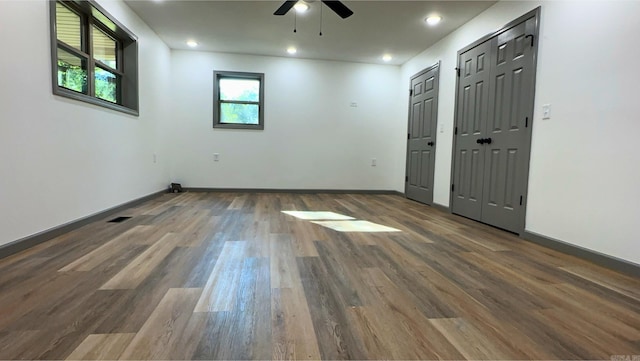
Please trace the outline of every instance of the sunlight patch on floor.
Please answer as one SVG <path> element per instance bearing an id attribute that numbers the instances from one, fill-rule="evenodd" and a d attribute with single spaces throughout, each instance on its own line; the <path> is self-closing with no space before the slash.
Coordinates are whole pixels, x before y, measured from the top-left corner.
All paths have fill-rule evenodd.
<path id="1" fill-rule="evenodd" d="M 355 218 L 348 216 L 342 215 L 337 213 L 325 211 L 283 211 L 281 212 L 290 215 L 300 219 L 307 220 L 354 220 Z"/>
<path id="2" fill-rule="evenodd" d="M 353 221 L 313 221 L 311 222 L 340 232 L 401 232 L 400 230 L 371 222 L 367 221 L 359 220 L 355 220 Z"/>
<path id="3" fill-rule="evenodd" d="M 357 220 L 353 217 L 327 211 L 281 211 L 281 212 L 303 220 L 308 220 L 315 224 L 323 226 L 339 232 L 401 232 L 401 230 L 367 221 L 361 220 Z"/>

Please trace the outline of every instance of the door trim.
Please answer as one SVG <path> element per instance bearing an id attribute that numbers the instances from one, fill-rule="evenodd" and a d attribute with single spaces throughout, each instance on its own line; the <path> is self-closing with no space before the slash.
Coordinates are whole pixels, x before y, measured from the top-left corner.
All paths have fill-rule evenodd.
<path id="1" fill-rule="evenodd" d="M 523 199 L 522 203 L 523 209 L 521 218 L 518 227 L 518 234 L 522 236 L 525 231 L 526 214 L 528 199 L 528 194 L 529 172 L 531 152 L 531 145 L 534 121 L 533 118 L 535 103 L 537 71 L 537 65 L 539 38 L 539 34 L 541 11 L 541 5 L 501 27 L 500 29 L 486 35 L 466 46 L 457 52 L 457 69 L 461 69 L 460 56 L 464 53 L 514 27 L 515 26 L 532 18 L 535 20 L 534 30 L 533 63 L 532 70 L 533 74 L 533 95 L 531 101 L 529 114 L 531 133 L 527 144 L 529 155 L 526 159 L 525 171 L 526 175 L 523 186 Z M 453 199 L 454 193 L 450 188 L 454 183 L 455 161 L 456 139 L 455 129 L 458 125 L 458 112 L 459 100 L 458 93 L 460 77 L 456 76 L 454 111 L 454 130 L 452 146 L 452 152 L 449 189 L 449 211 L 453 214 Z"/>
<path id="2" fill-rule="evenodd" d="M 440 67 L 440 61 L 439 61 L 434 64 L 422 70 L 410 77 L 410 81 L 430 71 Z"/>
<path id="3" fill-rule="evenodd" d="M 541 6 L 539 6 L 534 9 L 519 17 L 511 21 L 499 29 L 482 37 L 458 51 L 457 56 L 475 47 L 492 38 L 497 36 L 515 26 L 531 18 L 535 18 L 536 22 L 535 26 L 536 30 L 534 41 L 534 45 L 537 49 L 538 35 L 539 26 L 541 11 Z"/>
<path id="4" fill-rule="evenodd" d="M 409 91 L 411 92 L 411 83 L 414 79 L 419 77 L 435 69 L 438 69 L 438 87 L 436 95 L 437 100 L 435 106 L 435 111 L 438 115 L 439 107 L 439 94 L 440 90 L 439 83 L 441 65 L 441 61 L 439 59 L 436 63 L 422 70 L 410 77 L 409 81 L 410 85 Z M 409 145 L 409 139 L 407 139 L 405 150 L 405 183 L 404 192 L 405 198 L 410 199 L 405 195 L 407 194 L 408 180 L 407 181 L 409 166 L 409 159 L 408 155 Z M 407 110 L 408 108 L 407 123 L 407 134 L 411 133 L 410 132 L 411 115 L 412 99 L 412 95 L 409 95 L 408 99 L 408 103 Z M 434 157 L 434 174 L 435 172 L 435 156 L 439 142 L 437 142 L 438 124 L 438 118 L 436 114 L 436 131 L 434 135 L 435 142 L 435 146 L 433 151 Z M 434 203 L 432 200 L 432 204 L 427 204 L 431 207 Z M 434 175 L 434 184 L 435 182 L 435 173 Z"/>

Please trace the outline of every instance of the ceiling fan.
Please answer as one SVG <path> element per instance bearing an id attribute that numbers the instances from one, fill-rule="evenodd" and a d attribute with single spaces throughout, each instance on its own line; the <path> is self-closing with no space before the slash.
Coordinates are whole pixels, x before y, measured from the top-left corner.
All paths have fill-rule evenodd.
<path id="1" fill-rule="evenodd" d="M 351 10 L 340 1 L 322 0 L 320 1 L 328 6 L 332 10 L 339 16 L 344 19 L 349 17 L 349 16 L 353 15 L 353 11 Z M 292 0 L 290 1 L 285 1 L 274 13 L 274 15 L 284 15 L 290 10 L 291 10 L 298 1 L 299 0 Z"/>

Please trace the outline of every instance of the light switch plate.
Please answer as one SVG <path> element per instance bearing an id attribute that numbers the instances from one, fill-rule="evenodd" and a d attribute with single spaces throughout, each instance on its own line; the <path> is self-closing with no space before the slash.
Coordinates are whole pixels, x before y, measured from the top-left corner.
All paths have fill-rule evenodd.
<path id="1" fill-rule="evenodd" d="M 544 104 L 542 107 L 542 119 L 550 119 L 551 116 L 550 115 L 551 105 L 549 104 Z"/>

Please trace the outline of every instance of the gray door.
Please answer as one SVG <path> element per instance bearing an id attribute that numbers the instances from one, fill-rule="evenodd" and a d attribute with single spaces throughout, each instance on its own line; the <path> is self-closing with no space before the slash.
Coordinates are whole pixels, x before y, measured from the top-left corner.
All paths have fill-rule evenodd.
<path id="1" fill-rule="evenodd" d="M 460 53 L 459 58 L 460 75 L 458 80 L 454 155 L 452 173 L 452 212 L 517 233 L 524 229 L 524 207 L 528 174 L 533 106 L 535 71 L 535 50 L 533 36 L 537 31 L 537 12 L 531 13 L 508 26 L 496 35 Z"/>
<path id="2" fill-rule="evenodd" d="M 432 204 L 435 161 L 435 146 L 437 126 L 437 113 L 439 74 L 439 63 L 413 76 L 411 80 L 408 133 L 407 158 L 407 171 L 405 191 L 407 197 L 426 204 Z"/>
<path id="3" fill-rule="evenodd" d="M 487 41 L 460 55 L 460 74 L 457 98 L 457 124 L 454 132 L 455 140 L 453 190 L 452 208 L 453 212 L 476 220 L 481 218 L 485 149 L 477 142 L 486 133 L 490 72 L 490 49 L 491 41 Z"/>
<path id="4" fill-rule="evenodd" d="M 534 20 L 530 19 L 497 36 L 492 47 L 492 60 L 488 116 L 489 124 L 485 133 L 488 140 L 484 145 L 486 152 L 484 179 L 483 186 L 482 221 L 501 228 L 517 232 L 521 226 L 520 222 L 524 215 L 523 201 L 528 167 L 530 138 L 529 115 L 532 111 L 531 107 L 533 94 L 533 48 L 529 39 L 524 36 L 533 32 Z"/>

